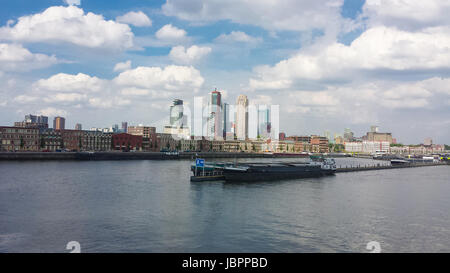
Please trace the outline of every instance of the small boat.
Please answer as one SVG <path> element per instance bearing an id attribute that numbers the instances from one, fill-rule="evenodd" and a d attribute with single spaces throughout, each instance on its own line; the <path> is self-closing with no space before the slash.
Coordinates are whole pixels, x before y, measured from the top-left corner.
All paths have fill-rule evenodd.
<path id="1" fill-rule="evenodd" d="M 406 165 L 410 163 L 409 161 L 401 159 L 392 159 L 391 161 L 390 159 L 391 165 Z"/>
<path id="2" fill-rule="evenodd" d="M 297 157 L 306 158 L 310 156 L 309 153 L 273 153 L 272 155 L 276 157 Z"/>

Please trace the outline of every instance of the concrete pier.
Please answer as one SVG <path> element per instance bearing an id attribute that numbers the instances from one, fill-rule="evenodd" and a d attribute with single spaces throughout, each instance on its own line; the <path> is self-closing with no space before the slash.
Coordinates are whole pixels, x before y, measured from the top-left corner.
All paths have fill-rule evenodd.
<path id="1" fill-rule="evenodd" d="M 441 162 L 437 163 L 416 163 L 401 165 L 392 165 L 380 164 L 376 164 L 353 166 L 338 166 L 336 173 L 348 172 L 365 171 L 376 170 L 393 169 L 410 168 L 419 167 L 440 166 L 447 166 L 449 165 L 444 162 Z"/>

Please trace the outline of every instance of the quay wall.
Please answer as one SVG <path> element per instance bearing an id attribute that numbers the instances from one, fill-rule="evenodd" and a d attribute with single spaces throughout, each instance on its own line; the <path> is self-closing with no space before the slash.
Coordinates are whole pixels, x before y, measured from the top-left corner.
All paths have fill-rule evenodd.
<path id="1" fill-rule="evenodd" d="M 439 166 L 448 165 L 447 163 L 443 162 L 438 162 L 436 163 L 418 163 L 402 165 L 382 165 L 380 164 L 368 166 L 356 166 L 342 167 L 338 167 L 336 171 L 337 173 L 342 172 L 351 172 L 362 171 L 379 170 L 390 169 L 411 168 L 420 167 L 435 166 Z"/>
<path id="2" fill-rule="evenodd" d="M 171 155 L 160 152 L 0 152 L 0 161 L 9 160 L 173 160 L 203 158 L 207 159 L 214 158 L 272 158 L 277 156 L 269 154 L 245 153 L 234 153 L 212 152 L 201 152 L 197 153 L 191 152 L 182 152 L 176 155 Z"/>

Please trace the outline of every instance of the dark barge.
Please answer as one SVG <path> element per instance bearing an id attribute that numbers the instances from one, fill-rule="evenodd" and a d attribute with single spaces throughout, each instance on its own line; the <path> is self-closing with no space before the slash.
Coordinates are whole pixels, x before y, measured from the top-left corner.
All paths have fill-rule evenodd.
<path id="1" fill-rule="evenodd" d="M 277 180 L 305 178 L 316 177 L 320 177 L 328 175 L 332 175 L 336 172 L 336 167 L 334 159 L 324 159 L 320 162 L 313 161 L 308 163 L 301 163 L 297 162 L 291 163 L 286 163 L 282 162 L 278 163 L 252 163 L 240 164 L 226 163 L 204 164 L 201 168 L 194 165 L 191 166 L 191 169 L 194 174 L 191 178 L 191 182 L 218 180 L 224 180 L 227 182 L 253 182 Z"/>
<path id="2" fill-rule="evenodd" d="M 336 172 L 336 167 L 333 159 L 327 159 L 326 161 L 321 163 L 317 162 L 303 163 L 274 163 L 270 164 L 264 163 L 255 163 L 238 166 L 228 167 L 224 167 L 223 174 L 226 182 L 253 182 L 279 180 L 318 177 L 332 175 Z"/>

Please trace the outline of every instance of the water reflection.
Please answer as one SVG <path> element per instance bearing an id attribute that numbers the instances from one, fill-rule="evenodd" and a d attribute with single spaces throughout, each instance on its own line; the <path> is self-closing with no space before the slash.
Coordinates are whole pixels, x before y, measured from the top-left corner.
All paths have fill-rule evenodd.
<path id="1" fill-rule="evenodd" d="M 447 166 L 337 174 L 329 177 L 250 183 L 207 182 L 189 183 L 191 161 L 108 161 L 104 162 L 1 162 L 0 167 L 0 252 L 66 252 L 65 247 L 68 241 L 79 241 L 84 252 L 365 252 L 366 243 L 374 240 L 381 243 L 383 251 L 422 252 L 437 252 L 450 251 L 449 180 L 450 170 Z M 349 158 L 337 158 L 338 164 L 370 164 L 374 161 Z"/>

